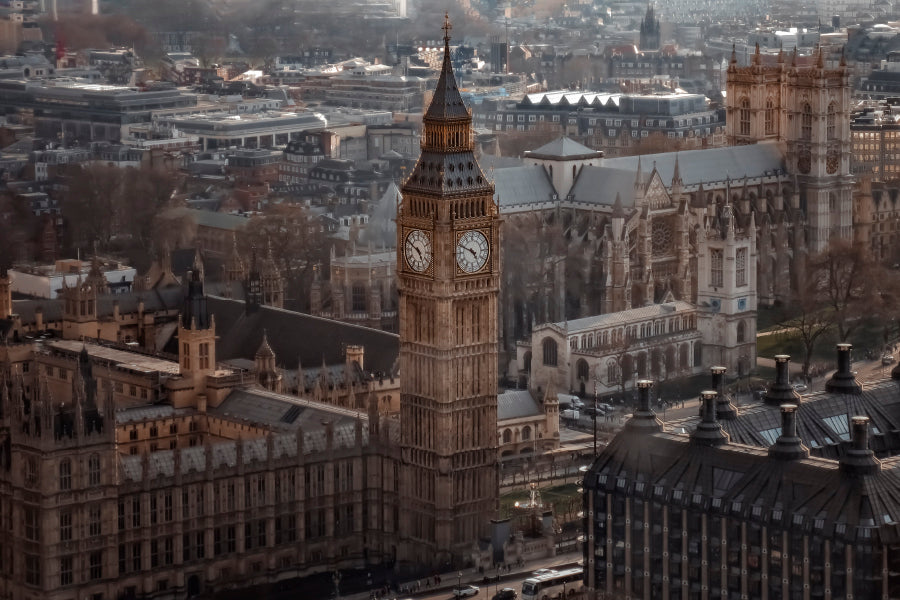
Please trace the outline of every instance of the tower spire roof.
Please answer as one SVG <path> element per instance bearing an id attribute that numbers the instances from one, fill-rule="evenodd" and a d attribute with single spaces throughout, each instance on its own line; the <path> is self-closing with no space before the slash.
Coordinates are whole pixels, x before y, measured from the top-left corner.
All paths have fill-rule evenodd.
<path id="1" fill-rule="evenodd" d="M 444 54 L 441 72 L 430 104 L 424 116 L 425 119 L 446 119 L 469 118 L 469 113 L 460 94 L 452 66 L 450 52 L 450 33 L 452 26 L 449 16 L 446 12 L 443 27 L 444 33 Z"/>

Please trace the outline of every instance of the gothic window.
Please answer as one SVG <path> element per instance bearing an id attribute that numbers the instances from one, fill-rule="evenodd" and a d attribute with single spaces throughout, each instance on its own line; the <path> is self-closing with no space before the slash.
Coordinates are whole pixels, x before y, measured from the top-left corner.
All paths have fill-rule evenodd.
<path id="1" fill-rule="evenodd" d="M 357 312 L 363 312 L 367 310 L 366 305 L 366 287 L 361 283 L 354 283 L 352 287 L 352 311 Z"/>
<path id="2" fill-rule="evenodd" d="M 531 371 L 531 363 L 532 357 L 531 352 L 526 352 L 523 359 L 525 372 L 530 373 Z"/>
<path id="3" fill-rule="evenodd" d="M 750 102 L 748 98 L 744 97 L 740 102 L 739 119 L 740 135 L 750 135 L 750 117 L 751 113 L 750 108 Z"/>
<path id="4" fill-rule="evenodd" d="M 738 248 L 736 251 L 736 286 L 742 286 L 747 285 L 747 255 L 748 251 L 747 248 Z"/>
<path id="5" fill-rule="evenodd" d="M 503 443 L 511 443 L 512 439 L 512 433 L 510 429 L 505 429 L 503 433 Z"/>
<path id="6" fill-rule="evenodd" d="M 828 105 L 827 112 L 827 120 L 826 124 L 827 130 L 827 140 L 834 140 L 836 132 L 836 106 L 834 102 L 832 102 Z"/>
<path id="7" fill-rule="evenodd" d="M 710 282 L 712 287 L 723 287 L 723 265 L 724 263 L 723 250 L 719 249 L 710 249 Z"/>
<path id="8" fill-rule="evenodd" d="M 589 377 L 589 368 L 588 363 L 584 359 L 580 359 L 577 363 L 577 377 L 579 381 L 586 381 Z"/>
<path id="9" fill-rule="evenodd" d="M 746 325 L 744 321 L 739 321 L 737 325 L 737 343 L 744 343 L 746 336 Z"/>
<path id="10" fill-rule="evenodd" d="M 801 119 L 801 139 L 809 142 L 812 138 L 812 122 L 813 118 L 811 104 L 805 103 L 802 108 Z"/>
<path id="11" fill-rule="evenodd" d="M 68 511 L 59 513 L 59 519 L 60 541 L 65 542 L 72 540 L 72 513 Z"/>
<path id="12" fill-rule="evenodd" d="M 199 346 L 199 355 L 200 369 L 207 369 L 210 367 L 209 362 L 209 343 L 201 343 Z"/>
<path id="13" fill-rule="evenodd" d="M 774 102 L 771 98 L 766 101 L 765 118 L 765 135 L 773 135 L 775 132 L 775 111 Z"/>
<path id="14" fill-rule="evenodd" d="M 63 586 L 69 585 L 73 583 L 73 562 L 74 564 L 73 556 L 64 556 L 60 558 L 60 585 Z"/>
<path id="15" fill-rule="evenodd" d="M 530 426 L 525 426 L 522 430 L 522 441 L 526 441 L 531 439 L 531 430 Z"/>
<path id="16" fill-rule="evenodd" d="M 546 366 L 557 366 L 557 344 L 555 340 L 547 338 L 542 342 L 543 356 L 543 364 Z"/>
<path id="17" fill-rule="evenodd" d="M 72 465 L 70 459 L 63 459 L 59 464 L 59 487 L 60 491 L 67 491 L 71 489 L 72 479 Z"/>
<path id="18" fill-rule="evenodd" d="M 619 371 L 617 362 L 613 359 L 609 359 L 607 363 L 607 380 L 609 385 L 617 384 L 619 379 L 618 373 Z"/>

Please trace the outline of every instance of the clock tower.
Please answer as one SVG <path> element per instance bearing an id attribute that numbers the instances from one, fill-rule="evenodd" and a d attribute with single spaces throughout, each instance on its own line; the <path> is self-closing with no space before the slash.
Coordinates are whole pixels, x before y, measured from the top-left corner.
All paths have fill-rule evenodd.
<path id="1" fill-rule="evenodd" d="M 445 15 L 443 67 L 431 102 L 424 115 L 420 158 L 402 188 L 402 200 L 397 213 L 397 262 L 399 290 L 402 479 L 400 533 L 400 559 L 421 563 L 457 563 L 480 539 L 490 536 L 490 520 L 496 517 L 499 496 L 497 427 L 499 247 L 500 220 L 492 183 L 488 181 L 475 158 L 471 112 L 462 101 L 450 60 L 450 21 Z"/>

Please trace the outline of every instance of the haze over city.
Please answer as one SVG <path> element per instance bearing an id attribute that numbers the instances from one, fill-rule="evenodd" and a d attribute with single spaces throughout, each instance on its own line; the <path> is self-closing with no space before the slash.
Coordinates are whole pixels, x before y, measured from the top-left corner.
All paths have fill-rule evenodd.
<path id="1" fill-rule="evenodd" d="M 20 600 L 330 599 L 626 600 L 900 598 L 900 365 L 896 365 L 900 335 L 900 17 L 890 1 L 746 2 L 494 0 L 266 1 L 2 0 L 0 7 L 0 532 L 0 597 Z"/>

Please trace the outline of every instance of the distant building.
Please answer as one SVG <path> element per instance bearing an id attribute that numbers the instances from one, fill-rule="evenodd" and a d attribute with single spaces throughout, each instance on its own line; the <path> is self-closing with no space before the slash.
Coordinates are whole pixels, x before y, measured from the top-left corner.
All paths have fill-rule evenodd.
<path id="1" fill-rule="evenodd" d="M 53 265 L 27 266 L 17 266 L 8 270 L 12 291 L 23 295 L 50 299 L 57 298 L 63 288 L 75 285 L 90 275 L 100 274 L 105 280 L 105 285 L 110 293 L 118 294 L 131 291 L 137 271 L 133 268 L 119 263 L 96 259 L 92 261 L 72 260 L 57 260 Z"/>

